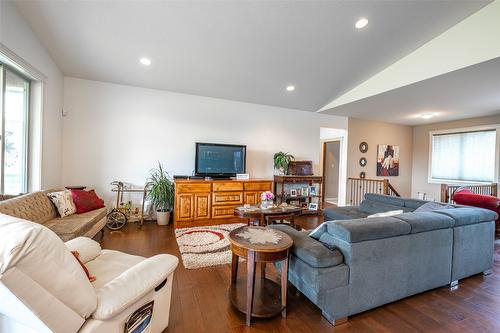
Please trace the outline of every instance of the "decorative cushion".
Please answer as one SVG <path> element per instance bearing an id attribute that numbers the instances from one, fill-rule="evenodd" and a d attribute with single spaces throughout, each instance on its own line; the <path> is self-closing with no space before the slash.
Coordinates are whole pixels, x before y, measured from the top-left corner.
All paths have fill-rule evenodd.
<path id="1" fill-rule="evenodd" d="M 80 214 L 104 207 L 104 201 L 98 197 L 94 190 L 88 190 L 90 191 L 72 189 L 71 192 L 72 196 L 76 209 L 77 214 Z"/>
<path id="2" fill-rule="evenodd" d="M 459 204 L 479 207 L 484 208 L 490 208 L 494 209 L 500 207 L 500 199 L 496 197 L 487 195 L 476 194 L 468 189 L 462 189 L 455 192 L 453 196 L 454 201 Z"/>
<path id="3" fill-rule="evenodd" d="M 85 265 L 80 259 L 80 255 L 78 251 L 71 251 L 71 252 L 80 265 L 84 271 L 89 281 L 92 282 L 96 280 L 96 277 L 92 275 L 91 275 L 89 271 Z"/>
<path id="4" fill-rule="evenodd" d="M 77 210 L 73 201 L 71 192 L 69 190 L 60 191 L 48 193 L 48 197 L 49 197 L 56 207 L 58 211 L 60 216 L 63 217 L 68 216 L 74 214 Z"/>
<path id="5" fill-rule="evenodd" d="M 385 217 L 399 215 L 403 213 L 403 210 L 392 210 L 394 211 L 390 211 L 382 212 L 378 213 L 367 216 L 367 218 L 381 217 Z"/>

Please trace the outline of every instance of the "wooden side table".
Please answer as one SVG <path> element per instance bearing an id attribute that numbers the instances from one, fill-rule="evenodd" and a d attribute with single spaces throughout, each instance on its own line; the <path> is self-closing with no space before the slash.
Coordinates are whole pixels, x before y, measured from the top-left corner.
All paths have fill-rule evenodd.
<path id="1" fill-rule="evenodd" d="M 293 243 L 290 236 L 278 230 L 260 227 L 246 226 L 234 230 L 228 235 L 231 243 L 232 255 L 231 285 L 229 295 L 232 304 L 240 311 L 246 314 L 246 325 L 250 326 L 252 317 L 272 317 L 280 313 L 286 318 L 286 307 L 288 272 L 288 262 L 289 250 Z M 265 264 L 282 261 L 281 270 L 281 287 L 265 277 Z M 237 278 L 239 258 L 247 259 L 247 280 Z M 261 264 L 261 279 L 255 279 L 255 268 L 257 262 Z"/>

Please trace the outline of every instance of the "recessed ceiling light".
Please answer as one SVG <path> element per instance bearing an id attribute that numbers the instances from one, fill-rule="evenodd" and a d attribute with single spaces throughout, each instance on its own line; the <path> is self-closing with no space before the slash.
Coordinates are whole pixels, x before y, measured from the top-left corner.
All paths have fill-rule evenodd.
<path id="1" fill-rule="evenodd" d="M 292 91 L 296 90 L 295 89 L 295 86 L 291 85 L 290 85 L 286 87 L 286 90 L 291 92 Z"/>
<path id="2" fill-rule="evenodd" d="M 425 114 L 421 114 L 420 117 L 424 119 L 429 119 L 435 116 L 433 115 L 435 114 L 429 113 L 423 113 Z"/>
<path id="3" fill-rule="evenodd" d="M 139 60 L 141 64 L 147 66 L 151 65 L 151 60 L 149 58 L 143 57 L 144 58 L 140 58 L 140 60 Z"/>
<path id="4" fill-rule="evenodd" d="M 358 29 L 362 29 L 367 26 L 368 22 L 368 19 L 364 17 L 361 18 L 360 17 L 356 23 L 355 22 L 355 27 Z"/>

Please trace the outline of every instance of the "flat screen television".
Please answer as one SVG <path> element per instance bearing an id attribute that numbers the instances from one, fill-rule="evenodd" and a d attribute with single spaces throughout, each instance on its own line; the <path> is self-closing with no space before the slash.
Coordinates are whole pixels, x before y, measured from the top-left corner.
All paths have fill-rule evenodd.
<path id="1" fill-rule="evenodd" d="M 236 176 L 236 174 L 245 173 L 246 169 L 246 145 L 240 145 L 218 144 L 210 143 L 196 143 L 195 174 L 196 176 L 218 178 L 227 178 Z"/>

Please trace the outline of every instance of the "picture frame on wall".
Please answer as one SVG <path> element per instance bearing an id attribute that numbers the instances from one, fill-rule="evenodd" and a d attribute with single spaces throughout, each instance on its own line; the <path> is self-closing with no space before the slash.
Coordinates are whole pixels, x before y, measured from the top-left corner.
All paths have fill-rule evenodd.
<path id="1" fill-rule="evenodd" d="M 379 144 L 377 151 L 377 166 L 376 175 L 381 177 L 392 176 L 399 176 L 399 158 L 400 150 L 399 146 L 393 145 L 387 145 Z"/>
<path id="2" fill-rule="evenodd" d="M 290 192 L 290 197 L 297 197 L 297 190 L 295 189 L 291 189 Z"/>
<path id="3" fill-rule="evenodd" d="M 309 187 L 303 187 L 301 190 L 301 196 L 309 196 Z"/>

